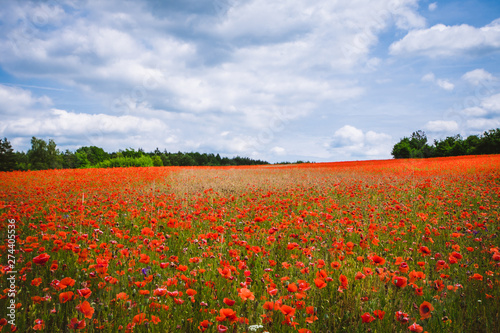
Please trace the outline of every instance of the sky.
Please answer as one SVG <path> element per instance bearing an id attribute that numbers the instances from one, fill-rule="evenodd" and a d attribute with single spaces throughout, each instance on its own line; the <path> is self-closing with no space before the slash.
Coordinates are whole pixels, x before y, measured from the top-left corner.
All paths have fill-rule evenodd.
<path id="1" fill-rule="evenodd" d="M 61 151 L 87 146 L 98 146 L 109 152 L 127 148 L 176 152 L 219 153 L 223 156 L 242 156 L 274 162 L 287 161 L 334 161 L 388 159 L 394 144 L 418 130 L 424 130 L 431 141 L 459 134 L 464 137 L 500 127 L 500 1 L 350 0 L 213 0 L 75 1 L 69 0 L 23 1 L 0 0 L 0 137 L 7 137 L 16 151 L 28 151 L 32 137 L 54 140 Z"/>

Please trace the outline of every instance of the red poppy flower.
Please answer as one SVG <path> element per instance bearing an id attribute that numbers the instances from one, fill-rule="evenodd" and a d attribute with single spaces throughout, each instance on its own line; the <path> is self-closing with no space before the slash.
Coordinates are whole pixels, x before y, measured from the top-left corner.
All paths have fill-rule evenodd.
<path id="1" fill-rule="evenodd" d="M 74 286 L 75 282 L 75 280 L 69 277 L 65 277 L 67 278 L 64 278 L 60 281 L 59 286 L 62 289 L 64 289 L 69 286 Z"/>
<path id="2" fill-rule="evenodd" d="M 341 282 L 341 286 L 344 290 L 345 289 L 348 287 L 348 280 L 346 276 L 342 274 L 341 274 L 339 278 L 340 284 Z"/>
<path id="3" fill-rule="evenodd" d="M 414 332 L 423 332 L 423 327 L 415 323 L 411 325 L 407 328 L 411 331 Z"/>
<path id="4" fill-rule="evenodd" d="M 419 307 L 419 311 L 421 318 L 422 319 L 426 319 L 431 317 L 431 313 L 434 309 L 431 303 L 424 301 Z"/>
<path id="5" fill-rule="evenodd" d="M 209 325 L 213 325 L 211 324 L 213 323 L 207 320 L 203 320 L 198 327 L 199 330 L 203 332 L 209 328 Z"/>
<path id="6" fill-rule="evenodd" d="M 370 258 L 373 264 L 376 265 L 384 265 L 386 260 L 383 258 L 375 254 L 376 255 L 374 255 Z"/>
<path id="7" fill-rule="evenodd" d="M 476 280 L 481 281 L 483 280 L 483 276 L 477 273 L 475 273 L 471 278 L 471 279 L 475 279 Z"/>
<path id="8" fill-rule="evenodd" d="M 123 300 L 127 300 L 128 299 L 128 295 L 126 293 L 122 292 L 118 294 L 117 294 L 116 298 L 119 299 Z"/>
<path id="9" fill-rule="evenodd" d="M 82 313 L 83 315 L 84 313 L 85 318 L 91 319 L 94 312 L 94 307 L 93 309 L 88 301 L 84 301 L 84 302 L 77 306 L 76 309 Z"/>
<path id="10" fill-rule="evenodd" d="M 378 318 L 382 320 L 384 318 L 385 314 L 385 312 L 381 310 L 375 310 L 374 313 L 374 315 L 378 317 Z"/>
<path id="11" fill-rule="evenodd" d="M 417 251 L 420 252 L 424 257 L 430 255 L 431 255 L 431 253 L 430 249 L 426 246 L 421 246 L 419 250 Z"/>
<path id="12" fill-rule="evenodd" d="M 32 286 L 38 286 L 42 283 L 42 279 L 40 278 L 36 278 L 32 280 L 31 283 Z"/>
<path id="13" fill-rule="evenodd" d="M 45 324 L 43 320 L 42 319 L 39 319 L 35 320 L 35 322 L 36 325 L 32 328 L 35 330 L 43 330 L 45 328 Z M 4 326 L 7 322 L 4 324 L 0 324 L 0 326 Z"/>
<path id="14" fill-rule="evenodd" d="M 363 324 L 364 323 L 369 323 L 375 320 L 376 318 L 372 316 L 371 315 L 371 314 L 367 312 L 365 313 L 361 316 Z"/>
<path id="15" fill-rule="evenodd" d="M 146 319 L 146 315 L 144 313 L 140 313 L 133 317 L 133 323 L 135 324 L 139 324 L 139 325 L 143 323 L 145 321 L 149 321 Z"/>
<path id="16" fill-rule="evenodd" d="M 44 265 L 50 258 L 50 257 L 47 253 L 43 253 L 33 258 L 33 262 L 38 265 Z"/>
<path id="17" fill-rule="evenodd" d="M 293 316 L 295 313 L 296 309 L 287 305 L 283 305 L 280 307 L 280 311 L 285 315 L 288 316 Z"/>
<path id="18" fill-rule="evenodd" d="M 84 319 L 80 321 L 79 322 L 77 318 L 72 318 L 69 325 L 67 326 L 71 329 L 82 329 L 86 327 L 86 324 Z"/>
<path id="19" fill-rule="evenodd" d="M 217 330 L 219 333 L 223 333 L 227 332 L 228 329 L 229 328 L 223 325 L 219 325 L 217 326 Z"/>
<path id="20" fill-rule="evenodd" d="M 401 311 L 397 311 L 395 314 L 395 320 L 396 320 L 402 323 L 407 323 L 409 320 L 409 316 L 408 314 Z"/>
<path id="21" fill-rule="evenodd" d="M 74 294 L 72 291 L 67 291 L 69 292 L 64 292 L 60 294 L 59 293 L 59 297 L 60 303 L 65 303 L 70 300 L 71 300 Z"/>
<path id="22" fill-rule="evenodd" d="M 167 289 L 165 288 L 158 288 L 154 290 L 153 294 L 156 296 L 163 296 L 167 293 Z"/>
<path id="23" fill-rule="evenodd" d="M 292 292 L 296 292 L 298 289 L 297 285 L 294 283 L 292 283 L 288 285 L 287 288 L 288 291 L 294 293 Z"/>
<path id="24" fill-rule="evenodd" d="M 220 321 L 230 320 L 232 322 L 236 321 L 238 319 L 236 315 L 236 312 L 231 309 L 226 308 L 222 308 L 220 311 L 220 316 L 216 317 L 217 320 Z"/>
<path id="25" fill-rule="evenodd" d="M 407 278 L 403 277 L 395 277 L 392 282 L 394 285 L 400 288 L 403 288 L 407 286 Z"/>
<path id="26" fill-rule="evenodd" d="M 327 284 L 324 280 L 320 278 L 316 278 L 314 281 L 315 285 L 320 289 L 324 288 L 328 285 Z"/>
<path id="27" fill-rule="evenodd" d="M 247 299 L 254 300 L 255 298 L 254 294 L 248 289 L 246 288 L 241 288 L 238 294 L 243 301 L 246 301 Z"/>
<path id="28" fill-rule="evenodd" d="M 336 261 L 331 263 L 331 267 L 334 269 L 339 269 L 341 266 L 342 265 L 338 262 Z"/>
<path id="29" fill-rule="evenodd" d="M 227 298 L 224 298 L 223 301 L 226 305 L 231 306 L 233 306 L 235 303 L 235 301 Z"/>
<path id="30" fill-rule="evenodd" d="M 146 264 L 148 264 L 150 261 L 150 257 L 148 255 L 144 254 L 140 254 L 140 257 L 139 262 Z"/>
<path id="31" fill-rule="evenodd" d="M 58 269 L 58 265 L 57 260 L 54 260 L 51 265 L 50 268 L 51 271 L 54 272 Z"/>
<path id="32" fill-rule="evenodd" d="M 275 309 L 275 304 L 274 302 L 266 301 L 263 306 L 264 309 L 267 310 L 271 310 L 271 311 Z"/>

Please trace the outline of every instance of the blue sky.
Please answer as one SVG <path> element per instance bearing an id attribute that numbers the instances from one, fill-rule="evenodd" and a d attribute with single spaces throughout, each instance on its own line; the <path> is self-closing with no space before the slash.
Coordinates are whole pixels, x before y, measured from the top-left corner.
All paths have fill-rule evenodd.
<path id="1" fill-rule="evenodd" d="M 226 156 L 246 156 L 275 162 L 288 160 L 329 161 L 379 159 L 389 158 L 393 143 L 421 128 L 431 140 L 457 134 L 467 136 L 500 126 L 500 3 L 496 1 L 337 0 L 297 0 L 269 1 L 261 0 L 117 1 L 3 1 L 0 15 L 0 136 L 9 138 L 15 150 L 28 150 L 32 136 L 55 140 L 61 150 L 93 145 L 112 151 L 129 147 L 153 150 L 214 152 Z"/>

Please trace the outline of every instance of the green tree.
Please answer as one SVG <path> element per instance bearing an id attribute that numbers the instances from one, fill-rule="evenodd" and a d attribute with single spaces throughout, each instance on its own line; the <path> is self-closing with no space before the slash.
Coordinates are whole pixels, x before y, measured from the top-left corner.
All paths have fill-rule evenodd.
<path id="1" fill-rule="evenodd" d="M 81 147 L 75 151 L 80 153 L 84 152 L 86 154 L 87 158 L 91 165 L 95 165 L 106 160 L 110 158 L 109 154 L 102 149 L 102 148 L 94 146 L 88 146 L 83 147 Z"/>
<path id="2" fill-rule="evenodd" d="M 0 140 L 0 171 L 11 171 L 16 169 L 16 156 L 10 142 L 5 138 L 2 140 Z"/>
<path id="3" fill-rule="evenodd" d="M 435 139 L 434 144 L 436 148 L 436 156 L 440 157 L 457 156 L 457 154 L 463 150 L 460 143 L 461 139 L 460 135 L 455 135 L 457 136 L 447 137 L 446 139 L 442 140 L 436 140 Z"/>
<path id="4" fill-rule="evenodd" d="M 192 166 L 196 165 L 196 162 L 193 157 L 189 154 L 182 154 L 181 152 L 182 155 L 179 160 L 179 165 L 182 166 Z"/>
<path id="5" fill-rule="evenodd" d="M 57 169 L 62 168 L 63 164 L 63 159 L 54 141 L 51 138 L 48 143 L 41 139 L 37 139 L 36 137 L 32 137 L 31 142 L 31 149 L 27 153 L 30 166 L 33 170 Z"/>
<path id="6" fill-rule="evenodd" d="M 136 151 L 132 148 L 128 148 L 124 151 L 120 150 L 121 154 L 122 152 L 123 157 L 135 158 L 139 158 L 139 157 L 143 156 L 143 151 L 144 150 L 140 149 L 137 151 Z"/>
<path id="7" fill-rule="evenodd" d="M 412 150 L 416 150 L 421 151 L 427 143 L 427 138 L 426 134 L 422 130 L 418 130 L 418 131 L 412 133 L 412 135 L 409 140 L 410 146 Z"/>
<path id="8" fill-rule="evenodd" d="M 76 167 L 79 168 L 87 168 L 91 166 L 91 162 L 89 160 L 85 151 L 82 151 L 78 152 L 78 150 L 75 154 L 76 162 Z"/>
<path id="9" fill-rule="evenodd" d="M 48 159 L 48 165 L 50 169 L 61 169 L 63 166 L 63 159 L 62 155 L 58 149 L 56 143 L 51 139 L 50 138 L 47 146 L 48 154 L 49 161 Z"/>
<path id="10" fill-rule="evenodd" d="M 22 152 L 15 152 L 16 168 L 16 170 L 21 170 L 25 171 L 30 169 L 29 159 L 26 153 L 21 151 Z"/>
<path id="11" fill-rule="evenodd" d="M 62 154 L 63 162 L 63 168 L 68 169 L 66 168 L 73 169 L 71 168 L 76 168 L 76 160 L 75 153 L 71 152 L 69 149 L 65 149 L 67 150 Z"/>
<path id="12" fill-rule="evenodd" d="M 393 157 L 397 159 L 404 158 L 410 158 L 411 156 L 411 151 L 412 151 L 410 143 L 410 139 L 406 137 L 404 137 L 404 138 L 399 141 L 401 142 L 396 143 L 393 148 L 391 153 Z"/>
<path id="13" fill-rule="evenodd" d="M 48 164 L 49 156 L 47 144 L 43 139 L 37 139 L 36 137 L 32 137 L 31 142 L 31 149 L 27 153 L 30 165 L 33 170 L 44 170 L 49 168 Z"/>
<path id="14" fill-rule="evenodd" d="M 172 165 L 170 159 L 168 155 L 168 153 L 162 153 L 160 156 L 160 157 L 162 161 L 162 165 L 165 166 L 170 166 Z"/>
<path id="15" fill-rule="evenodd" d="M 478 147 L 480 144 L 481 140 L 478 135 L 469 135 L 465 141 L 466 154 L 469 155 L 479 154 L 478 153 Z"/>
<path id="16" fill-rule="evenodd" d="M 156 166 L 163 166 L 163 162 L 160 156 L 156 155 L 155 156 L 154 155 L 152 159 L 153 161 L 153 165 Z"/>
<path id="17" fill-rule="evenodd" d="M 481 138 L 481 141 L 478 147 L 478 150 L 479 154 L 499 154 L 500 152 L 500 129 L 498 128 L 493 130 L 485 131 Z"/>

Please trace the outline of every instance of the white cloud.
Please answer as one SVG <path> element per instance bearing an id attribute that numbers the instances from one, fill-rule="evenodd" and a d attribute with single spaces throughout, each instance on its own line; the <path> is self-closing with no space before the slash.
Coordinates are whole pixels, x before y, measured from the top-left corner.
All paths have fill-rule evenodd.
<path id="1" fill-rule="evenodd" d="M 271 150 L 272 153 L 277 155 L 282 156 L 286 154 L 286 152 L 285 148 L 277 146 L 275 148 L 274 146 Z"/>
<path id="2" fill-rule="evenodd" d="M 114 116 L 103 114 L 89 114 L 69 112 L 64 110 L 52 109 L 47 111 L 39 113 L 30 117 L 25 116 L 20 118 L 3 122 L 0 126 L 0 132 L 10 135 L 28 137 L 32 136 L 57 138 L 55 137 L 78 137 L 80 141 L 80 145 L 97 145 L 101 146 L 106 143 L 107 138 L 122 137 L 123 142 L 132 139 L 145 143 L 148 137 L 154 137 L 158 132 L 168 137 L 168 128 L 163 122 L 156 119 L 147 119 L 130 116 Z"/>
<path id="3" fill-rule="evenodd" d="M 500 126 L 500 120 L 496 119 L 485 119 L 480 118 L 476 119 L 470 119 L 466 121 L 466 125 L 468 129 L 481 132 L 495 128 L 499 128 Z"/>
<path id="4" fill-rule="evenodd" d="M 481 102 L 481 106 L 484 108 L 494 112 L 500 112 L 500 93 L 493 95 L 486 98 Z"/>
<path id="5" fill-rule="evenodd" d="M 430 121 L 426 123 L 425 127 L 428 131 L 433 132 L 435 132 L 456 133 L 459 129 L 457 122 L 453 121 L 438 120 L 436 121 Z"/>
<path id="6" fill-rule="evenodd" d="M 426 29 L 411 30 L 404 38 L 394 43 L 390 47 L 390 53 L 393 55 L 423 55 L 431 57 L 448 56 L 456 56 L 457 54 L 472 53 L 484 50 L 500 49 L 500 20 L 496 20 L 490 24 L 480 28 L 477 28 L 466 24 L 450 26 L 439 24 Z"/>
<path id="7" fill-rule="evenodd" d="M 492 74 L 488 72 L 483 69 L 475 69 L 475 70 L 465 73 L 462 77 L 462 79 L 474 85 L 478 85 L 482 82 L 487 82 L 495 80 L 495 78 Z"/>
<path id="8" fill-rule="evenodd" d="M 425 75 L 424 75 L 421 80 L 425 82 L 434 82 L 435 80 L 435 75 L 433 73 L 429 73 Z"/>
<path id="9" fill-rule="evenodd" d="M 48 96 L 34 97 L 31 92 L 31 91 L 24 89 L 2 85 L 0 83 L 0 112 L 4 117 L 8 116 L 18 116 L 21 114 L 25 114 L 33 112 L 36 108 L 45 107 L 52 105 L 52 101 Z"/>
<path id="10" fill-rule="evenodd" d="M 462 113 L 466 116 L 475 117 L 482 117 L 487 115 L 488 113 L 489 112 L 484 109 L 479 107 L 472 107 L 464 109 L 460 112 Z"/>
<path id="11" fill-rule="evenodd" d="M 364 141 L 364 135 L 363 131 L 354 127 L 349 125 L 346 125 L 341 128 L 337 130 L 333 136 L 332 141 L 332 147 L 341 147 L 350 146 L 363 145 Z"/>
<path id="12" fill-rule="evenodd" d="M 391 136 L 384 133 L 377 133 L 373 131 L 369 131 L 365 133 L 361 130 L 351 125 L 345 125 L 334 133 L 331 139 L 330 147 L 333 155 L 342 156 L 347 159 L 351 159 L 354 157 L 362 157 L 367 158 L 372 157 L 383 158 L 387 156 L 390 151 L 391 144 Z"/>
<path id="13" fill-rule="evenodd" d="M 437 9 L 438 6 L 436 2 L 429 4 L 428 9 L 430 10 L 428 11 L 433 11 Z"/>
<path id="14" fill-rule="evenodd" d="M 448 81 L 449 80 L 442 79 L 438 79 L 437 81 L 436 79 L 436 84 L 441 88 L 445 90 L 450 91 L 454 89 L 454 84 Z"/>
<path id="15" fill-rule="evenodd" d="M 423 76 L 421 79 L 424 82 L 432 82 L 434 83 L 441 88 L 445 90 L 450 91 L 454 89 L 454 84 L 445 79 L 436 79 L 435 75 L 431 72 Z"/>

